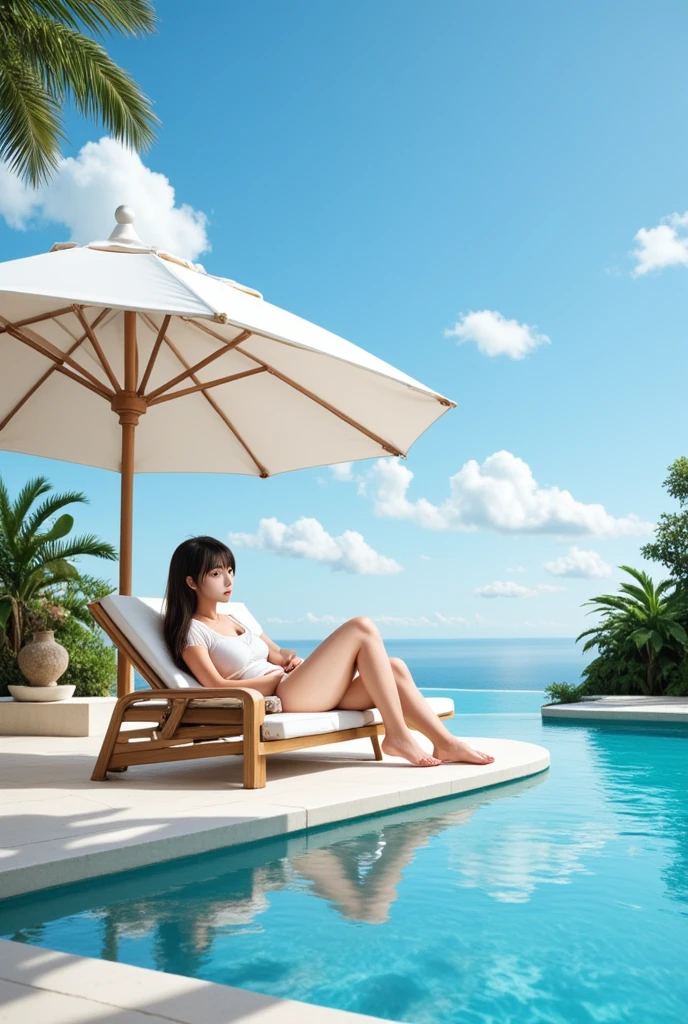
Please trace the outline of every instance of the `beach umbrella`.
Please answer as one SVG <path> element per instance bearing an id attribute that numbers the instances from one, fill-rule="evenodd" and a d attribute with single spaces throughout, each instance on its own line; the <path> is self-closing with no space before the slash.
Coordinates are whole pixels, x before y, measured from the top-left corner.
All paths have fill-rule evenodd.
<path id="1" fill-rule="evenodd" d="M 55 244 L 49 253 L 0 263 L 0 450 L 22 452 L 121 472 L 120 594 L 131 594 L 133 491 L 134 473 L 236 473 L 266 477 L 291 470 L 389 455 L 405 456 L 412 443 L 454 403 L 364 350 L 326 330 L 268 302 L 255 290 L 205 272 L 202 267 L 143 243 L 135 232 L 133 211 L 121 206 L 115 211 L 116 227 L 106 241 Z M 118 665 L 118 694 L 131 689 L 131 668 L 121 654 Z"/>

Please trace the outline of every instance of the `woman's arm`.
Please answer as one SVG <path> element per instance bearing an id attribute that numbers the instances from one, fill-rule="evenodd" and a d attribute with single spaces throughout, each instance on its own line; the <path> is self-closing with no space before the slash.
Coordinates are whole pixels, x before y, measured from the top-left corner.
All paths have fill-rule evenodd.
<path id="1" fill-rule="evenodd" d="M 299 658 L 294 650 L 280 648 L 278 645 L 265 634 L 261 634 L 261 639 L 265 642 L 268 647 L 269 651 L 267 659 L 270 663 L 280 666 L 284 671 L 289 672 L 298 665 L 301 664 L 303 659 Z"/>
<path id="2" fill-rule="evenodd" d="M 212 688 L 250 687 L 259 691 L 265 696 L 272 696 L 283 674 L 283 668 L 276 668 L 274 672 L 259 677 L 239 679 L 227 679 L 220 674 L 212 662 L 207 648 L 200 646 L 190 646 L 184 650 L 182 657 L 189 670 L 201 685 Z"/>

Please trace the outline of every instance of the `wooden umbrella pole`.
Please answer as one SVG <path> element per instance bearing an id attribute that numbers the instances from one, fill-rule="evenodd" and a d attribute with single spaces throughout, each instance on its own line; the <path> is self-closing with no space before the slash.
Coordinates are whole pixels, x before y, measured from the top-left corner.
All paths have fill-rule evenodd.
<path id="1" fill-rule="evenodd" d="M 135 453 L 135 431 L 140 417 L 147 409 L 146 401 L 136 394 L 138 366 L 136 336 L 136 313 L 126 311 L 124 315 L 124 389 L 118 393 L 112 402 L 112 409 L 119 414 L 119 420 L 122 430 L 121 465 L 120 571 L 119 576 L 119 594 L 130 596 L 132 591 L 133 533 L 133 501 Z M 133 674 L 130 662 L 120 649 L 118 655 L 117 694 L 122 697 L 133 690 Z"/>

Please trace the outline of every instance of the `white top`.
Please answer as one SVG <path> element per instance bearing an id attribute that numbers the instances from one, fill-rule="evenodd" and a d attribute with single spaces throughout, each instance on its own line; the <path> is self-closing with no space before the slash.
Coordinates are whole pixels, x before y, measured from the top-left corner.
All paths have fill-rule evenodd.
<path id="1" fill-rule="evenodd" d="M 197 619 L 192 619 L 187 636 L 186 646 L 202 646 L 208 649 L 211 660 L 218 671 L 225 679 L 236 679 L 255 678 L 278 670 L 279 666 L 271 665 L 267 659 L 269 648 L 260 636 L 262 629 L 260 625 L 245 609 L 240 619 L 232 615 L 227 615 L 235 624 L 245 631 L 240 635 L 231 637 L 213 630 Z"/>

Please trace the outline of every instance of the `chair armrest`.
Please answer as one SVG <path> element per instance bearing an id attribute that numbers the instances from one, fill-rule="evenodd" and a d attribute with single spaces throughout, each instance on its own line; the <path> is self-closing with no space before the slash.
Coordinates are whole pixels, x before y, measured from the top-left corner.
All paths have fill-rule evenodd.
<path id="1" fill-rule="evenodd" d="M 180 690 L 169 689 L 157 690 L 135 691 L 119 698 L 117 703 L 123 703 L 127 706 L 134 703 L 154 700 L 173 701 L 207 700 L 211 703 L 213 699 L 235 697 L 241 701 L 244 707 L 248 705 L 254 706 L 264 704 L 264 695 L 259 691 L 249 688 L 230 687 L 220 688 L 199 687 Z"/>

